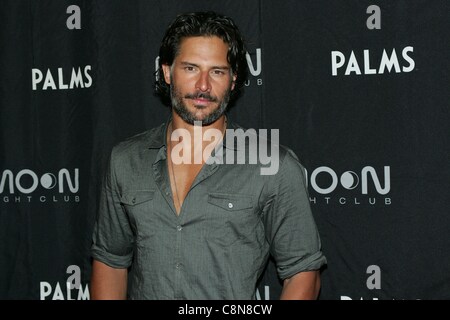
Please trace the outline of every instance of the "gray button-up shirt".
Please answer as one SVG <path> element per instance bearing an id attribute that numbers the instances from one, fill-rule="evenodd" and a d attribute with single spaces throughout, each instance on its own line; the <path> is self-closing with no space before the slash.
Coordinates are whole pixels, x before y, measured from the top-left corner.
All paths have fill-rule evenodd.
<path id="1" fill-rule="evenodd" d="M 113 149 L 101 194 L 98 217 L 93 237 L 92 254 L 95 259 L 115 268 L 129 268 L 128 298 L 133 299 L 251 299 L 255 298 L 256 282 L 263 271 L 270 253 L 275 258 L 279 278 L 285 279 L 299 272 L 319 269 L 326 261 L 320 250 L 320 240 L 310 208 L 302 167 L 293 152 L 283 146 L 279 150 L 279 171 L 274 175 L 261 175 L 260 164 L 205 164 L 193 183 L 182 205 L 180 215 L 176 214 L 171 193 L 166 156 L 167 123 L 131 138 L 119 144 Z M 225 142 L 218 145 L 226 154 L 228 146 Z M 238 128 L 233 123 L 229 127 Z"/>

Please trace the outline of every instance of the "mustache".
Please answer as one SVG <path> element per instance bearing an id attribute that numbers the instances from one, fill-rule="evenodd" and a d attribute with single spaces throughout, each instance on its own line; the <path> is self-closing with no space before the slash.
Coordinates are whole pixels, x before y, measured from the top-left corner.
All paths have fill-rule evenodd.
<path id="1" fill-rule="evenodd" d="M 213 96 L 208 93 L 196 92 L 198 93 L 186 94 L 185 97 L 187 99 L 205 99 L 211 102 L 218 102 L 218 98 L 214 96 Z"/>

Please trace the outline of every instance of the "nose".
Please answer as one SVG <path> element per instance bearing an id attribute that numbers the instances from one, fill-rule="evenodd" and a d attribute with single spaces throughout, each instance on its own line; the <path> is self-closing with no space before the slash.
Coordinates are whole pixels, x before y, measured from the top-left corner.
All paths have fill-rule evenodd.
<path id="1" fill-rule="evenodd" d="M 196 83 L 196 89 L 197 89 L 203 92 L 207 92 L 211 90 L 211 85 L 210 81 L 209 74 L 208 72 L 201 72 L 198 79 Z"/>

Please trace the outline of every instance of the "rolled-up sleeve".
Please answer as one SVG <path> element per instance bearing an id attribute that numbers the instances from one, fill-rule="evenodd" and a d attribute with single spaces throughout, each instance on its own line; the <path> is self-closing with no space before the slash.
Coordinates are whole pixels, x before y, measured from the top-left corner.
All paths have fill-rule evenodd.
<path id="1" fill-rule="evenodd" d="M 269 182 L 269 198 L 265 205 L 262 218 L 265 226 L 266 237 L 270 244 L 270 251 L 276 262 L 278 275 L 283 280 L 292 276 L 299 272 L 317 270 L 327 262 L 321 251 L 321 244 L 319 234 L 311 210 L 305 182 L 304 170 L 294 153 L 287 148 L 278 172 Z"/>
<path id="2" fill-rule="evenodd" d="M 94 259 L 104 263 L 114 268 L 126 268 L 130 266 L 133 258 L 133 233 L 126 213 L 121 204 L 117 175 L 118 170 L 120 173 L 120 167 L 117 163 L 117 158 L 113 149 L 104 177 L 101 192 L 97 220 L 95 224 L 93 236 L 93 242 L 91 250 L 91 254 Z"/>

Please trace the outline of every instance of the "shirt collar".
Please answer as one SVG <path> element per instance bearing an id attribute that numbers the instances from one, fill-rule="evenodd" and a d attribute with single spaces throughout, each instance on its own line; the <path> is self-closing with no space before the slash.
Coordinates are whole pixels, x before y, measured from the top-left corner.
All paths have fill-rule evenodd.
<path id="1" fill-rule="evenodd" d="M 229 145 L 225 142 L 227 142 L 227 131 L 226 131 L 222 141 L 221 142 L 221 143 L 223 147 L 224 148 L 237 151 L 239 149 L 236 143 L 234 142 Z M 227 130 L 232 129 L 230 130 L 242 129 L 240 126 L 230 120 L 232 119 L 227 115 Z"/>
<path id="2" fill-rule="evenodd" d="M 166 146 L 167 142 L 166 136 L 167 138 L 167 133 L 169 125 L 173 117 L 169 117 L 166 122 L 161 125 L 154 130 L 156 130 L 155 134 L 151 135 L 148 144 L 148 149 L 159 149 Z M 226 140 L 227 136 L 226 131 L 224 137 L 222 141 L 219 145 L 220 145 L 224 148 L 237 151 L 239 149 L 236 143 L 232 143 L 231 145 L 227 145 Z M 233 130 L 240 129 L 244 129 L 232 121 L 229 115 L 227 115 L 227 130 L 229 129 Z"/>
<path id="3" fill-rule="evenodd" d="M 166 147 L 166 140 L 168 127 L 170 123 L 171 119 L 171 117 L 169 117 L 167 121 L 155 129 L 155 134 L 151 135 L 148 143 L 148 148 L 151 149 L 159 149 L 163 147 Z"/>

